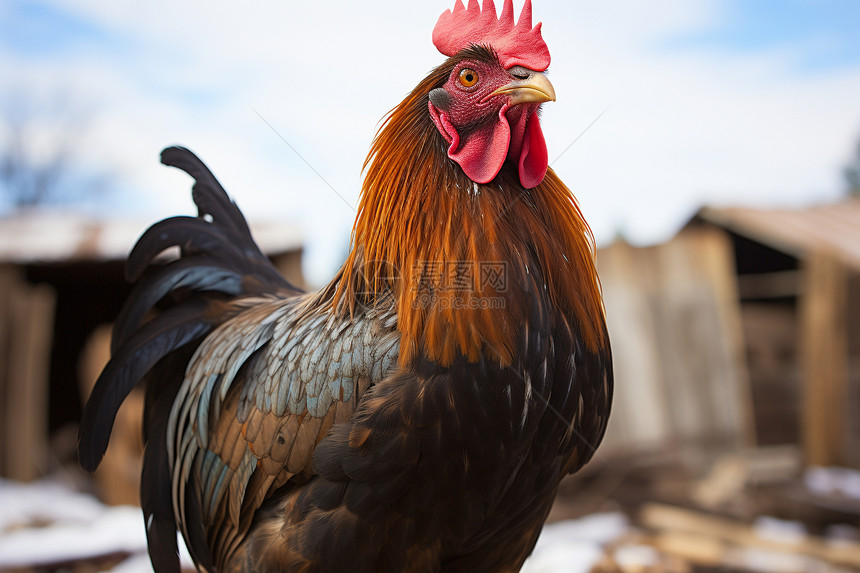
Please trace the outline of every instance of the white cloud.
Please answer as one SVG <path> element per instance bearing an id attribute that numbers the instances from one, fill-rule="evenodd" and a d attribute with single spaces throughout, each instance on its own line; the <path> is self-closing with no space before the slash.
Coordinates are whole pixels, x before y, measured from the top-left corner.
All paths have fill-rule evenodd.
<path id="1" fill-rule="evenodd" d="M 103 0 L 54 0 L 58 5 L 91 20 L 129 43 L 129 52 L 71 54 L 49 61 L 0 58 L 12 81 L 73 86 L 101 107 L 96 127 L 88 139 L 87 155 L 122 172 L 136 207 L 158 216 L 191 211 L 187 179 L 157 164 L 157 151 L 172 142 L 187 145 L 204 158 L 249 215 L 301 223 L 309 236 L 308 273 L 318 283 L 327 278 L 342 255 L 354 214 L 257 115 L 257 111 L 351 204 L 357 204 L 361 165 L 380 119 L 441 59 L 429 39 L 435 20 L 454 0 L 423 2 L 261 2 L 239 9 L 235 3 L 168 2 L 160 0 L 134 5 Z M 544 34 L 553 55 L 551 74 L 560 101 L 546 107 L 543 124 L 553 158 L 603 110 L 609 110 L 555 165 L 577 195 L 599 238 L 608 239 L 618 227 L 637 240 L 655 240 L 670 233 L 703 202 L 799 203 L 834 198 L 839 190 L 838 170 L 860 129 L 860 67 L 802 75 L 791 63 L 796 54 L 789 51 L 751 54 L 667 50 L 669 39 L 703 30 L 726 17 L 726 2 L 672 0 L 563 3 L 535 0 L 535 18 L 544 21 Z"/>

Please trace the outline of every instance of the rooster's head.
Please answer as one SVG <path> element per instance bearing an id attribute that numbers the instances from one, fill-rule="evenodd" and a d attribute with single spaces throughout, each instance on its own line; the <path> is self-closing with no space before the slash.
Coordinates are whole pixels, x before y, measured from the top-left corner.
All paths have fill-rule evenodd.
<path id="1" fill-rule="evenodd" d="M 518 22 L 514 25 L 513 0 L 505 0 L 501 18 L 497 17 L 493 0 L 484 0 L 482 11 L 476 0 L 469 0 L 468 9 L 458 0 L 454 9 L 443 13 L 434 29 L 433 40 L 440 52 L 449 57 L 450 72 L 444 85 L 432 90 L 429 95 L 429 112 L 436 126 L 448 145 L 448 156 L 459 165 L 470 179 L 479 184 L 489 183 L 497 176 L 506 160 L 510 160 L 517 166 L 521 184 L 526 188 L 536 187 L 544 178 L 548 164 L 547 150 L 537 112 L 543 102 L 555 100 L 554 89 L 544 73 L 550 62 L 548 49 L 540 34 L 540 22 L 533 28 L 531 24 L 531 1 L 527 0 Z"/>

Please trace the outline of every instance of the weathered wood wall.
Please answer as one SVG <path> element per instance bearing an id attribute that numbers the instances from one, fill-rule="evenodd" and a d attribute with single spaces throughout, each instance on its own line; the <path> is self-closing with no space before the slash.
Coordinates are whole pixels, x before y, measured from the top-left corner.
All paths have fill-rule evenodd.
<path id="1" fill-rule="evenodd" d="M 716 231 L 693 231 L 682 234 L 667 244 L 639 249 L 621 242 L 599 251 L 597 261 L 603 287 L 609 331 L 613 347 L 616 387 L 614 406 L 604 447 L 614 449 L 649 447 L 715 445 L 717 449 L 751 444 L 753 440 L 752 420 L 734 266 L 730 245 L 724 233 Z"/>

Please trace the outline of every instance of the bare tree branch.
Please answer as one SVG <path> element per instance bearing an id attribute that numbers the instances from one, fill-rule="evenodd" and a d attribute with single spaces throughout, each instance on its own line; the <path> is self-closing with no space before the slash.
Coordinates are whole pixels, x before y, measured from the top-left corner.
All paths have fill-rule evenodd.
<path id="1" fill-rule="evenodd" d="M 15 209 L 89 199 L 103 191 L 108 177 L 101 173 L 87 173 L 80 150 L 85 148 L 85 140 L 94 114 L 66 92 L 58 90 L 46 99 L 24 89 L 0 94 L 0 185 L 5 205 Z"/>

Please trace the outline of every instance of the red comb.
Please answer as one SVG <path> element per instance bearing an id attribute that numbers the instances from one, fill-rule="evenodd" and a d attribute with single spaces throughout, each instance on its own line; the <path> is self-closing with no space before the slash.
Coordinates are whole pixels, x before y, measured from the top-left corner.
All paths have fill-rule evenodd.
<path id="1" fill-rule="evenodd" d="M 505 69 L 520 65 L 532 70 L 542 72 L 546 70 L 550 63 L 549 51 L 541 35 L 541 22 L 532 29 L 532 11 L 531 0 L 526 0 L 518 22 L 514 24 L 513 0 L 505 0 L 501 16 L 497 18 L 494 0 L 483 0 L 483 12 L 477 0 L 469 0 L 468 9 L 463 6 L 462 0 L 457 0 L 453 10 L 446 10 L 440 17 L 433 32 L 433 41 L 438 50 L 446 56 L 453 56 L 461 50 L 471 45 L 489 45 L 497 52 Z"/>

